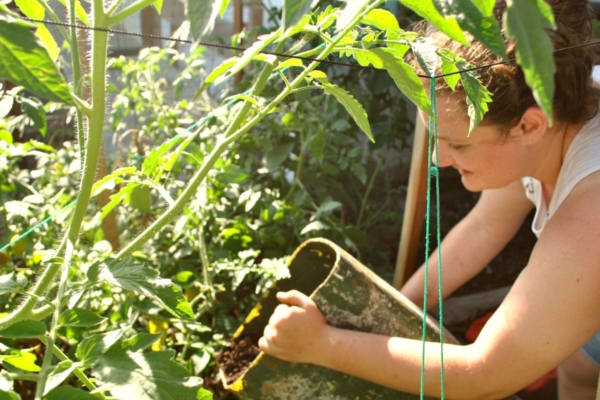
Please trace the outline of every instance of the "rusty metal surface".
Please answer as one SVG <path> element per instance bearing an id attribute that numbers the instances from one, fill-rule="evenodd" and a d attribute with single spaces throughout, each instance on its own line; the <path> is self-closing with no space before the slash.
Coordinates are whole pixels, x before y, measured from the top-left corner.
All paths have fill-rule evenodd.
<path id="1" fill-rule="evenodd" d="M 422 312 L 392 287 L 350 255 L 333 243 L 324 239 L 312 239 L 302 244 L 291 257 L 289 265 L 291 278 L 280 281 L 265 294 L 235 335 L 236 339 L 251 337 L 256 344 L 277 303 L 275 295 L 278 291 L 296 289 L 310 296 L 318 306 L 329 324 L 341 328 L 421 340 Z M 418 395 L 402 393 L 334 370 L 308 364 L 292 364 L 261 353 L 252 363 L 243 376 L 227 388 L 240 398 L 261 400 L 280 399 L 396 399 L 400 400 L 419 399 Z M 427 341 L 439 341 L 439 327 L 433 319 L 427 318 Z M 445 343 L 458 343 L 452 335 L 445 331 Z"/>

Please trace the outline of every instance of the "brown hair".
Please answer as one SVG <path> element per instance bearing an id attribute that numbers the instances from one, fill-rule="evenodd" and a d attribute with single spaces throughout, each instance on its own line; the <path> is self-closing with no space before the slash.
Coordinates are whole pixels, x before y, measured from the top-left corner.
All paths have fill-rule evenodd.
<path id="1" fill-rule="evenodd" d="M 597 46 L 586 46 L 553 53 L 556 64 L 555 89 L 553 103 L 554 119 L 562 123 L 579 123 L 587 121 L 596 115 L 600 98 L 600 89 L 594 86 L 591 75 L 596 59 Z M 532 91 L 526 84 L 523 72 L 515 62 L 508 64 L 503 64 L 477 70 L 483 83 L 493 95 L 489 110 L 481 124 L 500 126 L 503 131 L 514 126 L 520 121 L 526 109 L 536 104 Z M 556 29 L 548 32 L 555 49 L 559 49 L 589 43 L 593 36 L 592 21 L 595 15 L 587 0 L 546 0 L 555 15 Z M 490 64 L 502 60 L 468 34 L 468 39 L 473 44 L 469 48 L 449 39 L 437 31 L 430 35 L 438 47 L 449 49 L 475 66 Z M 506 41 L 508 57 L 513 60 L 516 56 L 516 45 L 513 39 Z M 497 1 L 494 12 L 499 22 L 506 7 L 505 1 Z M 451 91 L 443 78 L 437 78 L 436 83 L 437 92 L 447 92 Z"/>

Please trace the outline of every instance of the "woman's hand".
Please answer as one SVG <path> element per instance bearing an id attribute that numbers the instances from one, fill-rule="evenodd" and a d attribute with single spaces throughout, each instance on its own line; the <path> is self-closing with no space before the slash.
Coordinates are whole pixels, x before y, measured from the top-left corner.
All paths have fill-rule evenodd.
<path id="1" fill-rule="evenodd" d="M 260 349 L 270 355 L 290 362 L 301 363 L 318 363 L 319 358 L 325 356 L 327 348 L 327 331 L 330 327 L 327 324 L 325 319 L 312 299 L 295 290 L 277 293 L 277 299 L 282 303 L 275 310 L 269 321 L 269 323 L 265 328 L 263 336 L 258 343 Z"/>

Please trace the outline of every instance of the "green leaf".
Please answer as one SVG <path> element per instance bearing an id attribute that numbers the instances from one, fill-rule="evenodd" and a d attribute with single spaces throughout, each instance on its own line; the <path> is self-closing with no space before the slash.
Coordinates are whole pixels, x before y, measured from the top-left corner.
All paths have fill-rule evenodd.
<path id="1" fill-rule="evenodd" d="M 5 118 L 10 112 L 13 106 L 14 102 L 14 97 L 6 95 L 0 99 L 0 118 Z"/>
<path id="2" fill-rule="evenodd" d="M 284 0 L 283 7 L 283 18 L 282 16 L 283 30 L 284 32 L 293 27 L 301 20 L 303 16 L 310 12 L 312 0 Z"/>
<path id="3" fill-rule="evenodd" d="M 322 87 L 326 93 L 334 96 L 337 100 L 346 110 L 361 129 L 372 142 L 376 142 L 373 138 L 367 114 L 362 105 L 348 92 L 334 85 L 327 83 L 323 83 Z"/>
<path id="4" fill-rule="evenodd" d="M 161 15 L 163 3 L 163 0 L 155 0 L 154 4 L 153 4 L 159 15 L 160 13 Z"/>
<path id="5" fill-rule="evenodd" d="M 22 98 L 21 103 L 21 108 L 24 113 L 32 120 L 34 128 L 37 128 L 44 138 L 47 132 L 47 123 L 46 114 L 41 103 L 32 100 L 27 98 Z"/>
<path id="6" fill-rule="evenodd" d="M 162 337 L 162 333 L 155 334 L 145 333 L 139 333 L 121 342 L 121 348 L 126 349 L 132 352 L 140 351 L 144 350 L 148 348 L 159 339 Z"/>
<path id="7" fill-rule="evenodd" d="M 96 196 L 100 193 L 105 190 L 113 190 L 116 185 L 123 182 L 121 176 L 126 175 L 131 175 L 135 174 L 136 170 L 135 166 L 131 166 L 129 167 L 119 168 L 115 170 L 109 175 L 107 175 L 95 183 L 92 188 L 92 197 Z"/>
<path id="8" fill-rule="evenodd" d="M 483 15 L 487 17 L 493 15 L 493 11 L 495 6 L 495 0 L 472 0 L 472 1 L 483 14 Z"/>
<path id="9" fill-rule="evenodd" d="M 446 59 L 447 58 L 442 58 L 442 65 L 441 69 L 443 75 L 453 73 L 453 75 L 444 76 L 444 79 L 450 88 L 454 91 L 456 87 L 456 85 L 460 79 L 460 71 L 456 65 L 452 62 Z"/>
<path id="10" fill-rule="evenodd" d="M 38 23 L 38 28 L 36 34 L 41 41 L 44 45 L 50 57 L 55 62 L 60 52 L 60 49 L 57 44 L 55 39 L 43 23 Z"/>
<path id="11" fill-rule="evenodd" d="M 311 222 L 303 228 L 300 234 L 303 235 L 312 231 L 319 230 L 325 230 L 330 229 L 330 227 L 324 223 L 320 221 L 315 221 Z"/>
<path id="12" fill-rule="evenodd" d="M 399 89 L 418 107 L 430 115 L 432 114 L 430 103 L 424 87 L 423 83 L 415 73 L 414 68 L 405 63 L 402 59 L 397 56 L 393 49 L 375 48 L 368 50 L 378 56 L 383 64 L 383 66 L 394 81 Z"/>
<path id="13" fill-rule="evenodd" d="M 260 108 L 258 101 L 253 97 L 249 95 L 239 94 L 235 95 L 232 95 L 223 100 L 227 101 L 235 99 L 238 100 L 243 100 L 249 102 L 258 108 Z"/>
<path id="14" fill-rule="evenodd" d="M 234 65 L 218 77 L 215 81 L 216 86 L 225 80 L 241 71 L 252 59 L 276 39 L 280 34 L 282 30 L 278 30 L 267 35 L 262 35 L 257 38 L 257 41 L 244 51 L 241 57 L 237 57 Z"/>
<path id="15" fill-rule="evenodd" d="M 555 24 L 551 8 L 542 0 L 522 0 L 518 1 L 511 0 L 507 2 L 507 9 L 504 15 L 504 23 L 508 36 L 516 38 L 516 56 L 517 62 L 524 72 L 526 82 L 531 89 L 538 105 L 545 113 L 551 126 L 553 119 L 552 107 L 554 91 L 554 75 L 556 68 L 553 56 L 553 45 L 545 29 L 555 29 Z"/>
<path id="16" fill-rule="evenodd" d="M 0 9 L 0 78 L 5 78 L 20 86 L 24 86 L 28 90 L 37 95 L 51 100 L 72 105 L 73 101 L 66 83 L 48 53 L 39 40 L 31 31 L 32 25 L 16 19 Z"/>
<path id="17" fill-rule="evenodd" d="M 93 374 L 97 379 L 100 385 L 110 391 L 113 396 L 119 399 L 153 400 L 196 399 L 202 384 L 202 379 L 195 377 L 190 377 L 186 368 L 173 361 L 174 351 L 162 351 L 146 353 L 125 351 L 116 348 L 110 350 L 103 355 L 99 357 L 98 365 L 93 368 Z"/>
<path id="18" fill-rule="evenodd" d="M 158 272 L 135 259 L 130 257 L 121 260 L 107 259 L 104 261 L 93 264 L 88 271 L 88 279 L 93 282 L 102 281 L 106 281 L 123 288 L 127 290 L 131 290 L 152 298 L 161 304 L 167 311 L 180 318 L 189 319 L 193 319 L 194 315 L 189 304 L 183 295 L 180 288 L 172 283 L 170 279 L 163 279 L 159 277 Z"/>
<path id="19" fill-rule="evenodd" d="M 208 75 L 202 85 L 196 93 L 194 99 L 195 101 L 199 97 L 201 93 L 203 93 L 206 88 L 219 77 L 227 71 L 234 65 L 237 63 L 237 58 L 233 57 L 225 60 Z"/>
<path id="20" fill-rule="evenodd" d="M 186 12 L 190 23 L 190 31 L 192 36 L 195 40 L 199 40 L 213 30 L 216 17 L 220 12 L 223 4 L 223 0 L 187 0 Z"/>
<path id="21" fill-rule="evenodd" d="M 285 68 L 296 67 L 303 67 L 303 65 L 302 60 L 294 58 L 291 58 L 279 64 L 274 70 L 275 71 L 280 70 Z"/>
<path id="22" fill-rule="evenodd" d="M 59 324 L 63 326 L 76 327 L 85 327 L 97 325 L 101 323 L 106 320 L 106 319 L 90 311 L 83 309 L 78 308 L 75 308 L 64 311 L 60 316 L 59 319 Z"/>
<path id="23" fill-rule="evenodd" d="M 436 75 L 437 61 L 438 61 L 437 48 L 429 43 L 425 42 L 411 42 L 410 46 L 420 66 L 424 70 L 425 74 L 431 77 Z"/>
<path id="24" fill-rule="evenodd" d="M 15 0 L 15 3 L 19 8 L 24 15 L 32 19 L 44 20 L 45 15 L 45 11 L 43 6 L 39 0 Z"/>
<path id="25" fill-rule="evenodd" d="M 151 213 L 152 209 L 150 199 L 150 188 L 145 185 L 135 184 L 130 192 L 129 191 L 128 197 L 129 205 L 133 208 L 147 213 Z"/>
<path id="26" fill-rule="evenodd" d="M 508 57 L 506 53 L 505 46 L 501 33 L 499 25 L 495 17 L 492 15 L 485 16 L 480 9 L 469 0 L 433 0 L 438 11 L 446 18 L 454 17 L 462 29 L 470 32 L 479 41 L 489 48 L 492 52 L 501 57 L 508 62 Z"/>
<path id="27" fill-rule="evenodd" d="M 26 287 L 27 283 L 27 278 L 23 275 L 12 272 L 8 274 L 0 276 L 0 295 L 20 290 Z"/>
<path id="28" fill-rule="evenodd" d="M 404 5 L 413 10 L 415 13 L 428 21 L 438 29 L 449 37 L 469 47 L 469 44 L 465 37 L 463 32 L 455 18 L 451 17 L 447 18 L 439 14 L 434 5 L 432 0 L 398 0 Z"/>
<path id="29" fill-rule="evenodd" d="M 0 400 L 22 400 L 21 396 L 17 393 L 12 391 L 4 391 L 0 390 Z"/>
<path id="30" fill-rule="evenodd" d="M 374 26 L 378 29 L 383 31 L 400 29 L 398 22 L 394 14 L 387 10 L 383 9 L 376 9 L 369 11 L 366 15 L 361 21 L 362 24 Z"/>
<path id="31" fill-rule="evenodd" d="M 44 400 L 98 400 L 99 398 L 89 393 L 71 386 L 59 386 L 52 390 L 52 391 L 45 395 Z"/>
<path id="32" fill-rule="evenodd" d="M 460 79 L 467 97 L 468 114 L 470 118 L 469 135 L 475 129 L 482 120 L 488 110 L 488 103 L 492 101 L 491 94 L 485 86 L 483 86 L 479 79 L 479 75 L 476 71 L 472 70 L 471 71 L 460 73 Z M 474 67 L 462 60 L 456 63 L 456 65 L 460 71 L 466 71 Z"/>
<path id="33" fill-rule="evenodd" d="M 15 323 L 4 330 L 0 331 L 0 337 L 16 339 L 23 338 L 35 338 L 43 335 L 46 333 L 47 329 L 46 325 L 43 322 L 31 320 L 24 320 Z"/>
<path id="34" fill-rule="evenodd" d="M 220 7 L 219 13 L 222 20 L 229 5 L 230 1 L 231 0 L 222 0 L 221 9 Z"/>
<path id="35" fill-rule="evenodd" d="M 265 155 L 265 166 L 268 170 L 273 171 L 289 156 L 294 146 L 293 142 L 283 144 L 275 147 L 269 151 Z"/>
<path id="36" fill-rule="evenodd" d="M 109 196 L 110 200 L 108 204 L 103 207 L 99 219 L 102 220 L 118 205 L 125 200 L 127 196 L 133 189 L 136 183 L 129 183 L 129 184 L 121 188 L 118 193 Z"/>
<path id="37" fill-rule="evenodd" d="M 44 392 L 44 396 L 53 389 L 60 385 L 64 380 L 68 378 L 76 367 L 76 365 L 73 361 L 69 360 L 65 360 L 60 362 L 56 367 L 49 375 L 46 384 Z"/>
<path id="38" fill-rule="evenodd" d="M 369 4 L 369 0 L 347 0 L 345 7 L 342 10 L 336 22 L 336 31 L 341 31 L 348 27 L 357 14 L 358 14 Z"/>
<path id="39" fill-rule="evenodd" d="M 89 336 L 82 340 L 78 346 L 76 352 L 77 358 L 86 364 L 92 364 L 96 359 L 99 356 L 105 352 L 110 348 L 119 340 L 123 333 L 123 330 L 116 330 L 103 334 L 97 334 Z"/>
<path id="40" fill-rule="evenodd" d="M 11 355 L 7 356 L 0 357 L 3 363 L 7 363 L 21 370 L 28 372 L 38 372 L 42 369 L 35 363 L 35 356 L 32 358 L 28 357 L 24 357 L 21 355 Z"/>

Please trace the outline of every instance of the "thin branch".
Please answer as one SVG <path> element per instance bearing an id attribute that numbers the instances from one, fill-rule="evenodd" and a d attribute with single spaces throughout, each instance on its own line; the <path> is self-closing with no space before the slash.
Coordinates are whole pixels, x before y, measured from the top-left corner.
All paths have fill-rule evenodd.
<path id="1" fill-rule="evenodd" d="M 127 18 L 140 11 L 148 6 L 152 5 L 156 0 L 139 0 L 134 3 L 113 15 L 109 14 L 108 19 L 108 26 L 111 26 Z"/>

